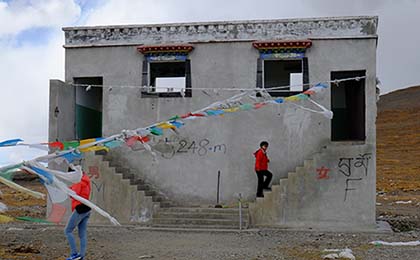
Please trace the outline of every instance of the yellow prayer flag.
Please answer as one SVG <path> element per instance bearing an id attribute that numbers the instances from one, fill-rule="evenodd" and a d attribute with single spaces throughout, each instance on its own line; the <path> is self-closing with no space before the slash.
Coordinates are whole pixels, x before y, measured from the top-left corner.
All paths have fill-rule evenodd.
<path id="1" fill-rule="evenodd" d="M 94 151 L 107 150 L 105 151 L 109 152 L 109 148 L 104 146 L 91 146 L 91 147 L 80 149 L 80 152 L 87 152 Z"/>
<path id="2" fill-rule="evenodd" d="M 173 129 L 177 128 L 173 125 L 167 122 L 163 122 L 158 124 L 155 126 L 163 129 Z"/>
<path id="3" fill-rule="evenodd" d="M 110 151 L 109 150 L 107 147 L 103 146 L 92 146 L 90 147 L 79 149 L 80 152 L 99 151 L 102 150 Z M 94 138 L 92 138 L 88 139 L 80 140 L 80 146 L 85 145 L 90 143 L 95 142 L 98 140 Z"/>
<path id="4" fill-rule="evenodd" d="M 239 110 L 239 107 L 233 107 L 231 108 L 223 109 L 224 112 L 235 112 Z"/>
<path id="5" fill-rule="evenodd" d="M 297 101 L 300 99 L 296 96 L 290 96 L 285 98 L 284 99 L 284 100 L 289 101 Z"/>

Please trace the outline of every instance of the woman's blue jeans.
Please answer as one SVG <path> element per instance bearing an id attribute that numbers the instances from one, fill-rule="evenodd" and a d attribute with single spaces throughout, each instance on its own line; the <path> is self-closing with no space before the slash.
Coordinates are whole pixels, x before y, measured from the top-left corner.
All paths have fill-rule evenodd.
<path id="1" fill-rule="evenodd" d="M 69 243 L 71 252 L 71 255 L 74 255 L 78 253 L 77 250 L 76 242 L 72 232 L 76 227 L 77 225 L 78 229 L 78 233 L 80 241 L 80 254 L 83 258 L 84 257 L 86 253 L 87 239 L 87 225 L 90 215 L 90 211 L 80 214 L 79 214 L 75 209 L 69 219 L 65 229 L 65 234 Z"/>

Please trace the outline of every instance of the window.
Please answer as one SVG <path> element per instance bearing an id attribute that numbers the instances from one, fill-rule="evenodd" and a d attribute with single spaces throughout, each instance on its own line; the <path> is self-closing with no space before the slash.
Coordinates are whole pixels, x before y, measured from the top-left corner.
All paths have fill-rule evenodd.
<path id="1" fill-rule="evenodd" d="M 140 46 L 136 49 L 143 54 L 145 59 L 144 59 L 142 67 L 142 86 L 149 87 L 142 90 L 142 97 L 192 97 L 191 86 L 191 68 L 190 61 L 187 57 L 189 53 L 194 49 L 192 45 L 186 44 L 180 45 L 170 45 Z"/>
<path id="2" fill-rule="evenodd" d="M 331 105 L 334 115 L 331 126 L 331 141 L 361 141 L 365 140 L 365 82 L 364 78 L 359 80 L 344 81 L 336 84 L 331 82 Z M 366 76 L 366 71 L 340 71 L 338 72 L 331 72 L 331 80 Z"/>
<path id="3" fill-rule="evenodd" d="M 143 86 L 149 86 L 149 90 L 143 90 L 142 95 L 144 97 L 182 97 L 182 91 L 186 97 L 191 97 L 191 87 L 190 64 L 189 59 L 184 61 L 160 62 L 149 62 L 147 61 L 143 62 L 144 69 L 143 78 Z"/>
<path id="4" fill-rule="evenodd" d="M 302 84 L 307 83 L 307 76 L 306 76 L 308 72 L 304 63 L 307 63 L 307 58 L 295 60 L 263 60 L 263 74 L 262 87 L 267 89 L 285 86 L 289 86 L 291 87 L 275 89 L 272 91 L 268 91 L 271 96 L 288 96 L 296 94 L 301 92 L 307 89 L 307 86 L 303 87 Z"/>
<path id="5" fill-rule="evenodd" d="M 309 83 L 309 79 L 308 60 L 305 56 L 306 51 L 313 43 L 309 40 L 294 40 L 290 41 L 281 40 L 279 41 L 258 41 L 253 43 L 254 48 L 258 49 L 260 56 L 257 61 L 257 78 L 256 82 L 257 88 L 264 88 L 268 89 L 273 88 L 279 88 L 277 89 L 268 90 L 269 94 L 274 97 L 281 96 L 290 96 L 301 92 L 310 87 L 302 85 Z"/>

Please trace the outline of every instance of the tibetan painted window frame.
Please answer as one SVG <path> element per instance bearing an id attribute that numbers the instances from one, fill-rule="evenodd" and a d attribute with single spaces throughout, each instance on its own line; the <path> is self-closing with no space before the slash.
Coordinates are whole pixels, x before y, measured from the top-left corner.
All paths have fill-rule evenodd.
<path id="1" fill-rule="evenodd" d="M 185 62 L 185 92 L 184 97 L 188 97 L 192 97 L 191 70 L 191 63 L 188 58 L 188 54 L 195 48 L 191 45 L 187 44 L 181 44 L 179 45 L 146 45 L 137 47 L 137 50 L 144 55 L 144 59 L 142 63 L 142 86 L 150 86 L 150 78 L 151 74 L 150 69 L 150 63 L 160 63 Z M 142 90 L 142 97 L 183 97 L 182 92 L 158 92 Z"/>
<path id="2" fill-rule="evenodd" d="M 303 84 L 309 84 L 309 72 L 308 59 L 305 55 L 306 53 L 306 49 L 312 46 L 312 40 L 277 40 L 275 41 L 259 41 L 253 42 L 253 47 L 259 51 L 259 57 L 257 61 L 257 71 L 256 88 L 264 88 L 264 80 L 263 76 L 264 70 L 264 65 L 263 67 L 264 60 L 301 60 L 302 62 Z M 284 92 L 268 92 L 273 96 L 289 96 L 294 95 L 300 93 L 300 91 L 286 91 Z M 304 85 L 303 90 L 309 89 L 309 85 Z"/>

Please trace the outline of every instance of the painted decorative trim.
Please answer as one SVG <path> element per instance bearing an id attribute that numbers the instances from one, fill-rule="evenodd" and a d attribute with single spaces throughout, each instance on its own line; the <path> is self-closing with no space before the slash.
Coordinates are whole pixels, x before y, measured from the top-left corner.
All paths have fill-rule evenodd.
<path id="1" fill-rule="evenodd" d="M 259 41 L 253 43 L 253 47 L 257 49 L 260 53 L 260 59 L 300 59 L 305 56 L 306 49 L 312 46 L 312 42 L 309 40 L 285 40 L 281 41 Z"/>
<path id="2" fill-rule="evenodd" d="M 288 53 L 260 53 L 260 58 L 263 59 L 301 59 L 305 57 L 305 53 L 303 52 L 292 52 Z"/>
<path id="3" fill-rule="evenodd" d="M 141 46 L 137 47 L 137 50 L 142 53 L 146 55 L 147 54 L 155 54 L 176 53 L 185 53 L 187 54 L 193 50 L 195 48 L 191 45 L 184 44 L 182 45 L 163 45 L 145 46 Z"/>
<path id="4" fill-rule="evenodd" d="M 329 37 L 333 38 L 364 37 L 377 37 L 376 30 L 377 32 L 378 17 L 374 16 L 360 16 L 356 17 L 344 17 L 301 19 L 267 20 L 219 22 L 145 25 L 104 26 L 82 27 L 71 27 L 63 28 L 65 35 L 65 48 L 78 47 L 91 47 L 105 45 L 123 45 L 144 44 L 149 45 L 196 42 L 231 41 L 259 41 L 289 39 L 303 39 Z"/>
<path id="5" fill-rule="evenodd" d="M 310 47 L 311 47 L 313 41 L 309 40 L 280 40 L 278 41 L 261 41 L 253 42 L 253 47 L 257 49 L 261 52 L 261 51 L 264 52 L 268 50 L 289 50 L 287 49 L 301 50 L 301 49 L 305 50 Z"/>
<path id="6" fill-rule="evenodd" d="M 184 44 L 182 45 L 164 45 L 144 46 L 140 46 L 136 49 L 143 54 L 146 58 L 146 60 L 150 62 L 155 61 L 185 61 L 189 52 L 190 52 L 195 48 L 191 45 Z"/>

